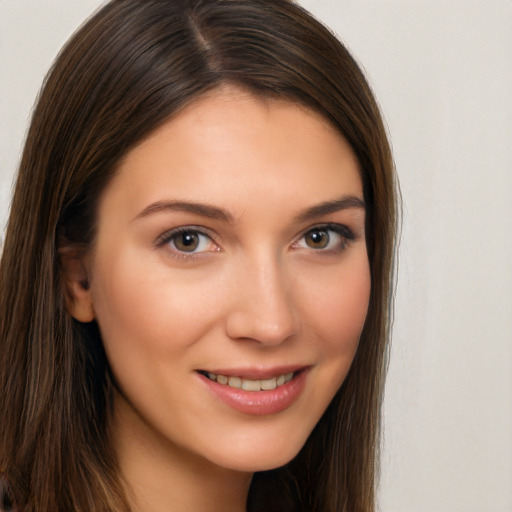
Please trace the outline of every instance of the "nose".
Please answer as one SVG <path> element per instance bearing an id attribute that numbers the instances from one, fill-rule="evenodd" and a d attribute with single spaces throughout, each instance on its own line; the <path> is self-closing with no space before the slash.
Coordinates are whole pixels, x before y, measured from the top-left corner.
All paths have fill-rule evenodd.
<path id="1" fill-rule="evenodd" d="M 292 279 L 282 263 L 276 260 L 272 261 L 263 261 L 243 264 L 242 269 L 233 276 L 234 284 L 230 310 L 226 320 L 226 330 L 229 338 L 239 340 L 252 340 L 263 345 L 274 346 L 278 345 L 297 334 L 299 327 L 299 317 L 294 303 L 296 299 L 293 292 Z"/>

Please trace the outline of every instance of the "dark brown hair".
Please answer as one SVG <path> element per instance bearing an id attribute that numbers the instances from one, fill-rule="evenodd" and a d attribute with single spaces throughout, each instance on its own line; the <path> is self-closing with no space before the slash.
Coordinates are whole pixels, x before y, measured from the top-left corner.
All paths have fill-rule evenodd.
<path id="1" fill-rule="evenodd" d="M 298 456 L 284 467 L 255 475 L 249 497 L 249 511 L 373 512 L 381 400 L 390 317 L 393 252 L 396 220 L 395 189 L 392 158 L 378 107 L 360 68 L 333 34 L 296 4 L 286 0 L 113 0 L 103 7 L 67 43 L 47 76 L 34 112 L 19 170 L 0 269 L 0 467 L 5 468 L 15 504 L 25 512 L 82 511 L 129 511 L 108 435 L 112 397 L 109 370 L 96 323 L 79 324 L 67 312 L 58 253 L 61 244 L 79 244 L 86 249 L 94 242 L 96 204 L 122 157 L 136 144 L 195 99 L 221 84 L 233 84 L 262 97 L 276 98 L 308 106 L 330 121 L 350 144 L 359 161 L 367 210 L 367 244 L 372 278 L 369 311 L 355 359 L 345 381 Z"/>

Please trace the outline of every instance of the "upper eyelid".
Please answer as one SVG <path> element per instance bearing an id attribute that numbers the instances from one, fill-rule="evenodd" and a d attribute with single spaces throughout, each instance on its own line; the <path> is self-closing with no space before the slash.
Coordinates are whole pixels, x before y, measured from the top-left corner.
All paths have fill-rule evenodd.
<path id="1" fill-rule="evenodd" d="M 194 232 L 206 236 L 212 240 L 212 242 L 217 243 L 215 234 L 209 229 L 202 226 L 192 225 L 186 225 L 184 226 L 180 226 L 167 230 L 161 234 L 155 239 L 154 244 L 155 246 L 159 246 L 168 243 L 171 238 L 177 234 L 189 231 Z"/>
<path id="2" fill-rule="evenodd" d="M 346 224 L 334 223 L 328 223 L 316 224 L 306 229 L 298 236 L 295 239 L 291 246 L 293 249 L 301 248 L 313 250 L 315 253 L 322 254 L 330 254 L 343 252 L 347 246 L 353 242 L 358 240 L 359 236 L 350 228 Z M 317 249 L 302 247 L 301 241 L 305 238 L 306 235 L 313 231 L 328 231 L 333 232 L 341 239 L 339 243 L 343 246 L 337 249 L 333 248 L 315 248 Z"/>
<path id="3" fill-rule="evenodd" d="M 297 240 L 301 238 L 311 231 L 318 230 L 334 231 L 342 235 L 352 238 L 356 238 L 356 234 L 354 230 L 347 225 L 343 223 L 331 222 L 325 222 L 323 223 L 317 223 L 310 226 L 300 231 L 300 232 L 295 239 Z"/>

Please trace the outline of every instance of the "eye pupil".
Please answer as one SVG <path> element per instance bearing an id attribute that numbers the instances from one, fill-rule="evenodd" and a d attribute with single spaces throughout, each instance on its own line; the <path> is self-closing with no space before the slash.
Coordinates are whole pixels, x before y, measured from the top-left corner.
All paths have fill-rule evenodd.
<path id="1" fill-rule="evenodd" d="M 199 241 L 199 237 L 196 233 L 190 232 L 184 232 L 179 234 L 174 241 L 175 246 L 178 250 L 187 252 L 191 252 L 198 248 Z"/>
<path id="2" fill-rule="evenodd" d="M 314 248 L 321 249 L 326 247 L 329 243 L 330 238 L 328 232 L 325 230 L 314 230 L 305 235 L 306 242 L 309 247 Z"/>

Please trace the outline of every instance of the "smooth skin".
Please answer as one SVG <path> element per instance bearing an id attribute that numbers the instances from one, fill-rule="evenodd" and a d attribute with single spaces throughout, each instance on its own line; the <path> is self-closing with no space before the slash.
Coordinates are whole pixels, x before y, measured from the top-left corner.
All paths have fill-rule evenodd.
<path id="1" fill-rule="evenodd" d="M 67 276 L 70 312 L 79 322 L 98 321 L 116 385 L 113 441 L 135 510 L 149 512 L 171 511 L 243 512 L 253 472 L 283 466 L 297 454 L 345 378 L 354 356 L 367 311 L 370 291 L 370 275 L 365 238 L 365 213 L 358 161 L 344 138 L 322 117 L 304 107 L 287 102 L 260 98 L 227 85 L 194 101 L 126 155 L 101 198 L 95 247 L 84 257 L 68 254 Z M 307 369 L 304 389 L 290 407 L 276 414 L 251 415 L 233 409 L 210 391 L 199 371 L 232 368 L 260 371 L 284 365 L 297 365 Z M 84 275 L 90 287 L 83 287 Z"/>

